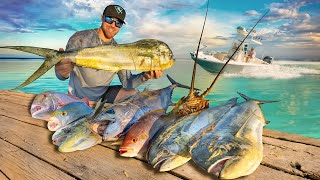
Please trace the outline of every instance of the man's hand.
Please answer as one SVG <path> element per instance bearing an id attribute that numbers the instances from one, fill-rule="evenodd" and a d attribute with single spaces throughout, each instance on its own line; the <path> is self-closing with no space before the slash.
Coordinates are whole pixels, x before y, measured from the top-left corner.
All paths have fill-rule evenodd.
<path id="1" fill-rule="evenodd" d="M 163 73 L 163 71 L 161 70 L 154 70 L 156 71 L 151 71 L 144 73 L 143 77 L 142 78 L 143 81 L 146 81 L 150 79 L 157 79 L 161 77 Z"/>
<path id="2" fill-rule="evenodd" d="M 71 59 L 62 59 L 60 62 L 55 65 L 55 69 L 59 74 L 65 78 L 68 78 L 70 73 L 73 69 L 75 65 L 72 61 L 71 63 Z M 64 51 L 61 47 L 59 50 L 60 51 Z"/>

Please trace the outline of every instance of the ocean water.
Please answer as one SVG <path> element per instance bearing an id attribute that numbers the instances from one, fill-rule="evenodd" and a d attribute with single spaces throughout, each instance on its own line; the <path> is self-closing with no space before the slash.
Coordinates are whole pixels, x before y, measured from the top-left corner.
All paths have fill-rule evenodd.
<path id="1" fill-rule="evenodd" d="M 238 91 L 254 99 L 263 100 L 279 100 L 279 102 L 260 105 L 263 111 L 266 119 L 270 121 L 266 128 L 292 133 L 315 138 L 320 138 L 320 62 L 286 61 L 277 61 L 274 65 L 264 68 L 249 68 L 237 73 L 223 74 L 219 79 L 206 99 L 212 100 L 211 105 L 219 104 L 226 101 L 232 97 L 240 97 L 237 93 Z M 41 64 L 41 60 L 2 60 L 0 62 L 0 89 L 4 90 L 16 87 L 29 77 Z M 170 84 L 165 75 L 169 74 L 177 81 L 186 85 L 190 85 L 193 64 L 193 60 L 188 60 L 178 59 L 171 69 L 165 70 L 163 76 L 156 80 L 151 80 L 138 87 L 139 90 L 147 89 L 152 90 L 165 87 Z M 68 81 L 61 81 L 55 78 L 54 68 L 34 82 L 25 87 L 16 91 L 31 93 L 40 93 L 46 91 L 53 91 L 67 93 Z M 214 79 L 216 75 L 206 71 L 197 65 L 197 72 L 196 76 L 195 87 L 205 91 Z M 172 102 L 177 102 L 181 97 L 189 94 L 187 89 L 176 88 L 172 98 Z M 120 84 L 119 80 L 116 75 L 112 84 Z M 239 102 L 244 100 L 239 98 Z"/>

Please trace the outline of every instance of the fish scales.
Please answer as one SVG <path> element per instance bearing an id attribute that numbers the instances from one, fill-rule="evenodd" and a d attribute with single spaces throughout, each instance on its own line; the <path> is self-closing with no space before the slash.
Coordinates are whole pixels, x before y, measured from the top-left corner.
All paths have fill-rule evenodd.
<path id="1" fill-rule="evenodd" d="M 36 54 L 45 58 L 46 59 L 43 63 L 27 80 L 13 90 L 26 86 L 41 76 L 63 59 L 67 59 L 68 58 L 77 65 L 90 68 L 110 71 L 115 72 L 122 70 L 133 70 L 147 72 L 145 71 L 162 70 L 171 67 L 174 63 L 173 55 L 171 50 L 167 44 L 161 41 L 153 39 L 143 39 L 129 44 L 109 45 L 105 45 L 94 47 L 90 47 L 72 51 L 64 51 L 62 52 L 51 49 L 42 48 L 25 46 L 5 46 L 0 48 L 7 48 Z"/>
<path id="2" fill-rule="evenodd" d="M 223 179 L 231 179 L 251 174 L 259 165 L 263 157 L 262 135 L 263 127 L 266 123 L 262 112 L 257 101 L 248 100 L 235 106 L 223 117 L 218 124 L 213 127 L 212 125 L 208 127 L 200 133 L 193 137 L 190 142 L 190 153 L 194 161 L 209 172 L 214 174 Z"/>
<path id="3" fill-rule="evenodd" d="M 155 167 L 160 169 L 160 171 L 167 171 L 175 168 L 185 163 L 191 159 L 191 157 L 188 151 L 188 144 L 191 137 L 195 134 L 201 129 L 217 121 L 236 104 L 237 98 L 233 98 L 226 103 L 206 109 L 192 113 L 182 117 L 177 120 L 166 126 L 160 131 L 157 134 L 154 138 L 149 148 L 148 155 L 148 161 Z"/>

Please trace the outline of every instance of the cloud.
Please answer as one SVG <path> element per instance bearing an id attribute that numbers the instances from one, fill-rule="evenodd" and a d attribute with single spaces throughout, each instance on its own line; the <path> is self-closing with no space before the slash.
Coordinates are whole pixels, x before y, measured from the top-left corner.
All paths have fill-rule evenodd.
<path id="1" fill-rule="evenodd" d="M 74 0 L 72 1 L 67 1 L 64 3 L 69 10 L 73 12 L 71 13 L 80 18 L 96 18 L 97 16 L 99 17 L 103 12 L 104 8 L 108 5 L 112 4 L 116 4 L 116 2 L 112 0 Z"/>
<path id="2" fill-rule="evenodd" d="M 248 10 L 250 11 L 246 11 L 244 15 L 247 16 L 258 16 L 262 15 L 255 10 Z"/>
<path id="3" fill-rule="evenodd" d="M 6 0 L 0 4 L 0 14 L 1 18 L 0 23 L 3 28 L 0 29 L 1 32 L 15 32 L 26 33 L 38 31 L 43 31 L 55 29 L 62 30 L 69 30 L 73 31 L 76 30 L 72 25 L 68 25 L 61 20 L 74 17 L 73 11 L 67 8 L 62 0 L 52 0 L 48 1 L 28 0 L 24 1 L 16 0 Z"/>

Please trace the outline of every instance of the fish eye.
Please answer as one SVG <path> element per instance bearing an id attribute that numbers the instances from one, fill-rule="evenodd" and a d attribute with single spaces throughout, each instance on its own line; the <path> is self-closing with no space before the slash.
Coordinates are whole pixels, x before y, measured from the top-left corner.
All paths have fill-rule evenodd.
<path id="1" fill-rule="evenodd" d="M 133 143 L 136 143 L 137 141 L 136 137 L 135 139 L 134 137 L 132 140 Z"/>
<path id="2" fill-rule="evenodd" d="M 71 130 L 71 128 L 65 128 L 61 130 L 66 134 L 70 132 Z"/>
<path id="3" fill-rule="evenodd" d="M 162 152 L 165 154 L 168 154 L 169 152 L 169 150 L 165 149 L 164 148 Z"/>
<path id="4" fill-rule="evenodd" d="M 112 109 L 108 109 L 110 110 L 105 111 L 105 113 L 110 114 L 115 114 L 114 110 Z"/>
<path id="5" fill-rule="evenodd" d="M 61 115 L 64 116 L 68 115 L 67 114 L 67 112 L 63 111 L 62 111 Z"/>

